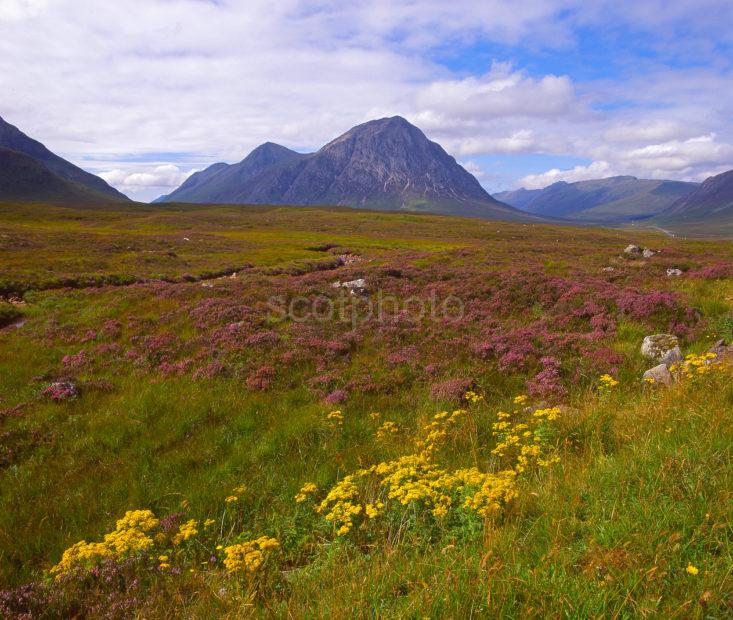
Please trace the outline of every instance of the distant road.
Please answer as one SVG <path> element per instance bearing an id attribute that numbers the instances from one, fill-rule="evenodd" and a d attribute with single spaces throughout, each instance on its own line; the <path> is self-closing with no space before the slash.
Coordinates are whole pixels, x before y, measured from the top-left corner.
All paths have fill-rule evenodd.
<path id="1" fill-rule="evenodd" d="M 673 238 L 676 237 L 676 234 L 670 231 L 655 225 L 651 227 L 662 232 Z"/>
<path id="2" fill-rule="evenodd" d="M 677 237 L 677 234 L 673 232 L 663 228 L 656 225 L 649 225 L 637 226 L 637 222 L 632 222 L 631 225 L 633 227 L 643 229 L 653 229 L 664 233 L 670 237 L 675 238 Z"/>

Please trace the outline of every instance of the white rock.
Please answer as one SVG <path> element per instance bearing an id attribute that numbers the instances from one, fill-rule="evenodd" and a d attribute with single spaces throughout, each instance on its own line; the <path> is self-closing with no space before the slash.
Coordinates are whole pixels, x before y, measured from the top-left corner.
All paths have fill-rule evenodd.
<path id="1" fill-rule="evenodd" d="M 679 346 L 679 341 L 676 336 L 669 334 L 657 334 L 646 336 L 643 341 L 641 347 L 641 355 L 649 359 L 660 360 L 665 354 Z"/>
<path id="2" fill-rule="evenodd" d="M 642 252 L 642 256 L 645 258 L 649 258 L 654 257 L 656 253 L 652 250 L 645 248 Z"/>
<path id="3" fill-rule="evenodd" d="M 627 254 L 641 254 L 642 252 L 642 248 L 637 245 L 631 244 L 625 248 L 624 253 Z"/>
<path id="4" fill-rule="evenodd" d="M 367 286 L 366 279 L 362 278 L 354 280 L 345 282 L 336 281 L 332 285 L 332 287 L 337 288 L 342 288 L 346 289 L 353 295 L 359 295 L 363 296 L 367 294 Z"/>
<path id="5" fill-rule="evenodd" d="M 678 277 L 683 275 L 683 271 L 677 268 L 668 268 L 666 272 L 667 276 L 670 277 Z"/>
<path id="6" fill-rule="evenodd" d="M 661 364 L 646 371 L 643 376 L 643 381 L 650 384 L 670 386 L 673 382 L 673 378 L 666 364 Z"/>

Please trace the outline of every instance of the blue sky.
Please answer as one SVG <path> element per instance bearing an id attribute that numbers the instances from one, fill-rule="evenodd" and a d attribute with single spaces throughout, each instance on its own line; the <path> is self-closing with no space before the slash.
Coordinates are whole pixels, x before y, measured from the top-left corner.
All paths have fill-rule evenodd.
<path id="1" fill-rule="evenodd" d="M 0 5 L 0 115 L 63 156 L 100 175 L 132 197 L 147 201 L 176 187 L 192 172 L 217 161 L 238 161 L 261 142 L 271 140 L 302 151 L 313 150 L 359 122 L 399 113 L 415 123 L 475 174 L 489 191 L 624 174 L 642 177 L 700 180 L 733 167 L 733 3 L 728 0 L 373 0 L 367 3 L 344 0 L 121 0 L 112 4 L 85 0 L 1 0 Z"/>

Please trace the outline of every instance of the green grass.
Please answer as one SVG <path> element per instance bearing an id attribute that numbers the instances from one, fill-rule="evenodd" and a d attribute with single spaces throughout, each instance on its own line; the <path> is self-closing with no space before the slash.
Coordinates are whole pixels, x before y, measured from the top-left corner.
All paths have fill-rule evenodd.
<path id="1" fill-rule="evenodd" d="M 159 516 L 182 511 L 201 522 L 209 516 L 234 529 L 222 538 L 275 536 L 282 547 L 254 591 L 212 566 L 174 579 L 135 565 L 144 590 L 137 593 L 133 617 L 496 617 L 723 618 L 733 613 L 733 502 L 733 390 L 729 370 L 712 373 L 666 391 L 645 389 L 638 379 L 648 365 L 637 353 L 644 334 L 668 328 L 667 314 L 642 320 L 620 315 L 601 345 L 621 354 L 617 390 L 605 397 L 594 390 L 601 367 L 576 350 L 560 351 L 567 396 L 551 399 L 566 407 L 553 438 L 562 461 L 548 470 L 533 470 L 521 479 L 519 497 L 492 520 L 463 517 L 437 523 L 415 508 L 392 516 L 403 520 L 339 538 L 310 505 L 292 501 L 303 483 L 311 480 L 324 490 L 355 469 L 407 454 L 421 427 L 438 411 L 458 404 L 435 396 L 434 389 L 449 379 L 466 378 L 486 400 L 471 409 L 470 421 L 441 457 L 449 467 L 493 466 L 491 425 L 540 367 L 533 357 L 524 369 L 503 369 L 471 348 L 495 324 L 506 332 L 547 319 L 556 331 L 576 306 L 520 297 L 532 274 L 541 274 L 540 290 L 554 282 L 584 283 L 600 292 L 611 281 L 632 290 L 672 292 L 700 314 L 683 348 L 702 353 L 717 337 L 731 337 L 732 279 L 665 278 L 666 267 L 681 264 L 690 270 L 733 258 L 730 243 L 673 239 L 656 235 L 330 209 L 165 206 L 69 209 L 38 206 L 0 206 L 0 279 L 25 292 L 24 327 L 0 330 L 0 412 L 20 411 L 0 416 L 0 584 L 7 588 L 44 580 L 47 570 L 73 542 L 98 540 L 127 509 L 149 508 Z M 377 325 L 295 324 L 267 316 L 268 295 L 332 295 L 331 281 L 363 275 L 399 297 L 435 289 L 464 294 L 471 308 L 484 308 L 509 285 L 495 279 L 519 267 L 515 305 L 454 325 Z M 58 589 L 88 612 L 107 596 L 104 585 L 85 582 Z M 248 322 L 246 335 L 274 329 L 282 339 L 274 345 L 244 345 L 221 335 L 238 320 Z M 51 381 L 68 378 L 82 387 L 80 399 L 55 404 L 41 394 Z M 325 393 L 347 388 L 343 428 L 325 423 Z M 664 250 L 655 260 L 631 262 L 618 256 L 630 241 Z M 391 440 L 375 440 L 374 410 L 398 424 L 401 432 Z M 238 265 L 250 265 L 235 279 L 183 283 L 184 274 L 200 277 Z M 318 271 L 318 265 L 343 251 L 361 255 L 361 264 Z M 323 344 L 313 353 L 306 338 L 343 342 L 355 337 L 347 349 L 331 354 Z M 265 390 L 247 383 L 262 365 L 273 365 L 274 376 Z M 147 341 L 165 336 L 176 337 L 170 351 L 144 353 Z M 213 377 L 192 375 L 213 360 L 223 361 L 228 371 Z M 224 499 L 242 482 L 248 487 L 234 508 L 225 508 Z M 79 288 L 88 278 L 118 278 L 103 288 Z M 82 349 L 89 359 L 77 368 L 62 359 Z M 178 283 L 124 285 L 162 275 Z M 161 370 L 161 355 L 186 370 L 168 373 Z M 49 617 L 62 615 L 59 605 L 45 609 Z M 335 244 L 332 253 L 312 249 L 321 244 Z M 700 569 L 696 576 L 686 573 L 688 562 Z M 103 327 L 118 320 L 118 334 Z M 75 288 L 54 288 L 67 279 Z"/>

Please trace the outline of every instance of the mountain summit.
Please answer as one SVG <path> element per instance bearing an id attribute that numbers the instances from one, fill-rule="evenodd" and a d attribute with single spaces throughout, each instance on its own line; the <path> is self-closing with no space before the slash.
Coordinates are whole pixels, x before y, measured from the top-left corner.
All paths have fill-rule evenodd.
<path id="1" fill-rule="evenodd" d="M 82 169 L 54 154 L 41 143 L 31 138 L 0 117 L 0 149 L 2 149 L 2 174 L 0 174 L 0 200 L 9 200 L 32 201 L 39 200 L 88 203 L 101 200 L 127 201 L 128 198 L 109 185 L 102 179 Z"/>
<path id="2" fill-rule="evenodd" d="M 356 126 L 312 154 L 301 154 L 270 142 L 259 146 L 240 162 L 229 166 L 218 164 L 194 175 L 175 191 L 157 200 L 167 202 L 227 203 L 242 204 L 336 205 L 387 210 L 408 210 L 520 220 L 534 219 L 495 200 L 481 186 L 478 181 L 438 144 L 429 140 L 422 131 L 400 116 L 370 121 Z"/>

